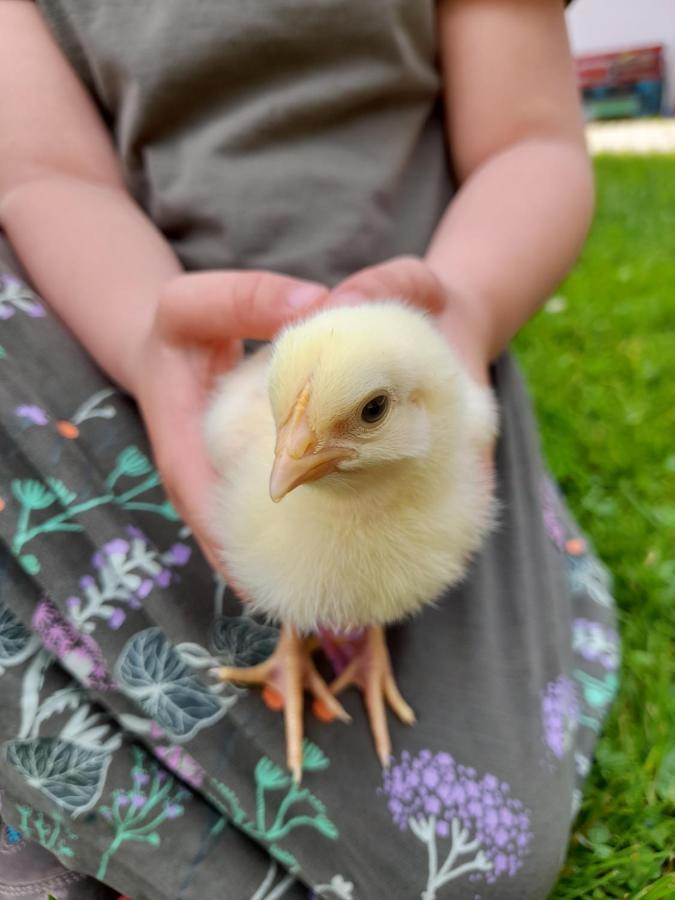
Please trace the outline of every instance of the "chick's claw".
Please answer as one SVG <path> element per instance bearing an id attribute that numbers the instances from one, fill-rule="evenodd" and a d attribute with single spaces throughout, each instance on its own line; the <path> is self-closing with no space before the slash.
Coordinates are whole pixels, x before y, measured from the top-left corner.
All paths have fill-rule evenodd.
<path id="1" fill-rule="evenodd" d="M 359 686 L 363 694 L 377 754 L 384 769 L 388 767 L 391 755 L 391 742 L 387 725 L 385 700 L 403 723 L 411 725 L 416 721 L 415 713 L 402 696 L 394 680 L 383 628 L 379 626 L 373 626 L 367 630 L 357 649 L 356 654 L 347 666 L 330 686 L 330 692 L 335 696 L 351 685 Z"/>
<path id="2" fill-rule="evenodd" d="M 308 690 L 326 713 L 324 720 L 336 718 L 348 723 L 351 719 L 345 709 L 332 693 L 317 671 L 311 656 L 317 642 L 302 637 L 291 627 L 283 626 L 275 652 L 267 660 L 255 666 L 243 668 L 223 667 L 213 669 L 212 674 L 222 680 L 251 685 L 256 684 L 264 686 L 263 696 L 267 705 L 274 709 L 283 708 L 286 734 L 287 764 L 296 783 L 300 783 L 303 763 L 303 691 Z"/>

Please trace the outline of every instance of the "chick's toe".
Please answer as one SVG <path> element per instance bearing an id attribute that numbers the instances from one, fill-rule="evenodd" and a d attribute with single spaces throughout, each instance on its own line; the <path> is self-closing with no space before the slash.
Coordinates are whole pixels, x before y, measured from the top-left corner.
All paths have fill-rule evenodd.
<path id="1" fill-rule="evenodd" d="M 316 645 L 315 641 L 302 637 L 291 626 L 283 626 L 277 646 L 273 654 L 265 661 L 255 666 L 242 668 L 232 667 L 213 668 L 212 674 L 219 679 L 243 684 L 263 686 L 263 697 L 267 705 L 274 710 L 283 708 L 286 737 L 287 764 L 296 783 L 300 783 L 303 764 L 303 693 L 306 689 L 315 697 L 315 706 L 323 710 L 322 718 L 326 721 L 336 718 L 349 723 L 350 717 L 341 704 L 332 693 L 316 669 L 311 655 Z"/>
<path id="2" fill-rule="evenodd" d="M 388 767 L 391 754 L 391 743 L 386 716 L 386 703 L 390 706 L 400 720 L 409 725 L 416 721 L 415 713 L 402 696 L 394 679 L 383 627 L 374 626 L 367 629 L 356 650 L 356 654 L 345 668 L 330 686 L 330 692 L 335 696 L 351 685 L 357 685 L 362 691 L 378 758 L 384 768 Z"/>

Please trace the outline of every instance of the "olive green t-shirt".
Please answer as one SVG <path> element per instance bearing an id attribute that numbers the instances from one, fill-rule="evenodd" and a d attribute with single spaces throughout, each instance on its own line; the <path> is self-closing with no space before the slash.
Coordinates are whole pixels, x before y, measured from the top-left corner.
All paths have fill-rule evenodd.
<path id="1" fill-rule="evenodd" d="M 452 192 L 443 128 L 433 0 L 196 0 L 37 0 L 61 47 L 98 103 L 118 149 L 129 188 L 190 269 L 221 267 L 265 268 L 333 283 L 366 265 L 403 253 L 422 253 Z"/>

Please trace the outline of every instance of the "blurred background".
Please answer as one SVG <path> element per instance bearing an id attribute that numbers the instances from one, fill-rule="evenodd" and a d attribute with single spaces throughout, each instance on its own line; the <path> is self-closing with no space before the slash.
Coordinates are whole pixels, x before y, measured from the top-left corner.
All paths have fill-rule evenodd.
<path id="1" fill-rule="evenodd" d="M 588 124 L 587 133 L 597 175 L 597 211 L 590 237 L 574 271 L 517 339 L 516 348 L 535 396 L 546 456 L 577 518 L 612 571 L 624 648 L 619 694 L 598 746 L 563 873 L 553 899 L 626 898 L 633 900 L 675 899 L 675 120 L 675 0 L 576 0 L 568 11 L 568 24 Z"/>
<path id="2" fill-rule="evenodd" d="M 644 115 L 657 115 L 662 112 L 672 114 L 675 108 L 675 2 L 669 0 L 575 0 L 568 12 L 568 23 L 573 51 L 575 55 L 587 113 L 593 118 Z"/>

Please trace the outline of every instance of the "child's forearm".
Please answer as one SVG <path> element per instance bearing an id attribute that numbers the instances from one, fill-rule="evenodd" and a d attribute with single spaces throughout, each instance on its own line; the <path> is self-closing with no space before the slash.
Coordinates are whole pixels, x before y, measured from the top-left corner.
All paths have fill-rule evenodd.
<path id="1" fill-rule="evenodd" d="M 123 388 L 130 390 L 134 355 L 153 318 L 157 296 L 161 286 L 180 271 L 180 265 L 168 244 L 121 186 L 54 172 L 26 180 L 7 192 L 0 202 L 0 224 L 40 294 L 59 315 L 99 364 Z"/>
<path id="2" fill-rule="evenodd" d="M 466 180 L 437 228 L 427 255 L 427 261 L 458 300 L 466 303 L 490 360 L 494 358 L 563 278 L 580 250 L 591 219 L 593 203 L 593 188 L 591 167 L 583 148 L 577 143 L 533 138 L 511 146 L 489 159 Z"/>

